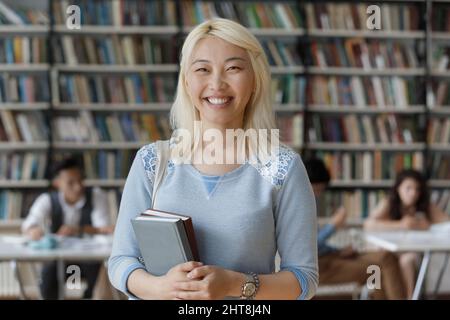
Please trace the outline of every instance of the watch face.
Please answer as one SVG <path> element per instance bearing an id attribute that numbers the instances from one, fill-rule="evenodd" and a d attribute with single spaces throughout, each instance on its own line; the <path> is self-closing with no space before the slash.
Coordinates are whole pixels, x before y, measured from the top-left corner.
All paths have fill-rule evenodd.
<path id="1" fill-rule="evenodd" d="M 256 287 L 254 283 L 246 283 L 244 287 L 244 294 L 246 297 L 250 297 L 251 296 L 255 293 Z"/>

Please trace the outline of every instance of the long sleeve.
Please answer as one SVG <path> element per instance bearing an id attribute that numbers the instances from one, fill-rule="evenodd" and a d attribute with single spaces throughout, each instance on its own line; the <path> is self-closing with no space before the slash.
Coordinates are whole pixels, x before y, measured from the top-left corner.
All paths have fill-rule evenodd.
<path id="1" fill-rule="evenodd" d="M 314 196 L 311 185 L 307 176 L 306 170 L 299 156 L 296 154 L 291 163 L 284 182 L 279 192 L 276 211 L 276 235 L 277 245 L 281 260 L 280 270 L 287 270 L 293 272 L 297 278 L 301 287 L 302 292 L 298 299 L 309 299 L 314 296 L 318 283 L 317 233 L 316 205 Z"/>
<path id="2" fill-rule="evenodd" d="M 125 184 L 121 200 L 117 222 L 114 234 L 112 253 L 108 262 L 108 273 L 111 283 L 119 290 L 131 297 L 134 297 L 127 289 L 127 281 L 130 274 L 135 270 L 141 268 L 145 268 L 138 258 L 141 256 L 131 223 L 131 220 L 145 210 L 151 207 L 152 183 L 148 178 L 144 169 L 144 164 L 142 159 L 140 150 L 137 154 L 133 162 Z"/>

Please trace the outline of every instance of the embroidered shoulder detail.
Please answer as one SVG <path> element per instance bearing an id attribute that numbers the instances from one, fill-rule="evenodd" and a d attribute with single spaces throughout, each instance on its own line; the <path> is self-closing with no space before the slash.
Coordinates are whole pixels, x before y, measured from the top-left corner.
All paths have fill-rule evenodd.
<path id="1" fill-rule="evenodd" d="M 155 179 L 156 167 L 158 159 L 156 143 L 152 143 L 142 147 L 138 152 L 140 154 L 147 176 L 153 185 Z M 175 165 L 172 159 L 169 159 L 167 163 L 167 172 L 172 171 Z M 170 148 L 173 148 L 173 144 L 169 142 Z"/>
<path id="2" fill-rule="evenodd" d="M 156 167 L 157 162 L 157 158 L 156 143 L 152 143 L 142 147 L 138 152 L 140 154 L 147 177 L 148 177 L 152 184 L 154 183 Z"/>
<path id="3" fill-rule="evenodd" d="M 287 174 L 292 162 L 297 154 L 296 152 L 286 146 L 280 145 L 278 153 L 265 163 L 263 163 L 258 160 L 254 163 L 250 163 L 259 173 L 262 177 L 273 185 L 277 189 L 281 188 L 285 180 Z"/>

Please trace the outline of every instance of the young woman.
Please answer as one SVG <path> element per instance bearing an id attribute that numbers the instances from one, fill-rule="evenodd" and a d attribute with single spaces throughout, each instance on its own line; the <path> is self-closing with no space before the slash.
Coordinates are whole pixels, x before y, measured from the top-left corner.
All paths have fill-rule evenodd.
<path id="1" fill-rule="evenodd" d="M 448 220 L 449 216 L 436 206 L 430 203 L 429 193 L 427 188 L 426 181 L 420 172 L 411 169 L 407 169 L 399 173 L 387 199 L 382 200 L 379 204 L 370 214 L 364 225 L 365 229 L 370 230 L 425 230 L 429 228 L 430 224 L 439 223 Z M 418 261 L 420 258 L 418 254 L 414 253 L 404 253 L 400 255 L 399 260 L 404 282 L 408 297 L 411 298 L 413 293 L 416 277 L 416 272 Z"/>
<path id="2" fill-rule="evenodd" d="M 253 299 L 298 299 L 310 298 L 314 295 L 318 281 L 315 199 L 304 166 L 298 154 L 284 146 L 279 146 L 273 156 L 258 158 L 255 151 L 265 144 L 271 149 L 277 142 L 268 136 L 251 141 L 250 146 L 243 146 L 243 140 L 226 137 L 227 130 L 273 129 L 274 125 L 270 85 L 271 79 L 267 59 L 261 46 L 254 36 L 243 26 L 226 19 L 213 19 L 198 26 L 188 35 L 182 48 L 179 79 L 175 101 L 171 111 L 173 129 L 182 129 L 196 136 L 195 121 L 201 121 L 200 133 L 219 132 L 226 140 L 222 147 L 213 152 L 215 156 L 245 150 L 245 161 L 241 162 L 234 156 L 226 161 L 208 161 L 176 162 L 171 158 L 167 164 L 167 175 L 159 187 L 156 205 L 151 196 L 155 176 L 156 146 L 153 142 L 140 149 L 132 165 L 124 188 L 114 237 L 113 250 L 109 262 L 109 277 L 114 286 L 132 298 L 151 299 L 222 299 L 231 297 Z M 147 272 L 140 260 L 140 254 L 130 220 L 154 204 L 156 209 L 192 216 L 201 262 L 188 262 L 175 266 L 162 276 L 155 276 Z M 201 138 L 194 143 L 188 143 L 189 152 L 196 159 L 212 144 Z M 280 272 L 275 273 L 274 259 L 277 249 L 281 258 Z M 176 139 L 171 139 L 171 148 L 178 143 Z"/>

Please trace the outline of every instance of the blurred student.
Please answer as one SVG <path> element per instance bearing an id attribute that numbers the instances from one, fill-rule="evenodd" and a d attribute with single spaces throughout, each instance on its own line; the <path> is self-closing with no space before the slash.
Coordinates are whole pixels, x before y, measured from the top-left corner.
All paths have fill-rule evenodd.
<path id="1" fill-rule="evenodd" d="M 330 222 L 321 227 L 318 232 L 319 280 L 320 284 L 334 284 L 356 282 L 361 285 L 365 285 L 370 274 L 367 273 L 368 266 L 373 265 L 379 266 L 381 271 L 381 290 L 375 289 L 373 293 L 373 299 L 405 299 L 406 296 L 402 280 L 398 276 L 400 271 L 397 258 L 394 254 L 384 251 L 365 253 L 359 253 L 350 246 L 340 249 L 334 247 L 328 244 L 328 240 L 336 231 L 344 226 L 347 218 L 347 213 L 345 208 L 341 206 L 332 215 Z M 306 161 L 305 166 L 317 200 L 320 195 L 328 186 L 330 179 L 330 175 L 322 160 L 314 158 Z"/>
<path id="2" fill-rule="evenodd" d="M 110 216 L 107 198 L 104 192 L 97 188 L 93 189 L 85 188 L 83 184 L 83 171 L 80 163 L 73 157 L 69 157 L 58 163 L 54 168 L 52 184 L 56 191 L 42 194 L 35 201 L 31 207 L 28 215 L 22 225 L 22 232 L 33 240 L 38 240 L 49 233 L 61 236 L 79 236 L 83 234 L 107 234 L 113 232 L 113 228 L 110 224 Z M 57 271 L 56 262 L 51 262 L 44 265 L 42 271 L 40 288 L 43 299 L 56 299 L 58 295 Z M 88 286 L 84 293 L 84 298 L 91 298 L 93 290 L 101 263 L 70 263 L 80 266 L 81 277 L 86 279 Z"/>
<path id="3" fill-rule="evenodd" d="M 430 203 L 429 193 L 425 179 L 420 172 L 411 169 L 407 169 L 402 171 L 397 175 L 396 180 L 387 198 L 383 199 L 370 214 L 364 224 L 365 230 L 425 230 L 429 228 L 431 224 L 443 222 L 449 219 L 448 215 L 436 206 Z M 420 258 L 420 254 L 412 253 L 403 253 L 399 255 L 400 266 L 402 271 L 402 275 L 408 298 L 411 298 L 414 290 L 417 269 Z"/>

